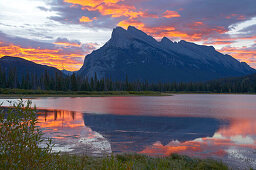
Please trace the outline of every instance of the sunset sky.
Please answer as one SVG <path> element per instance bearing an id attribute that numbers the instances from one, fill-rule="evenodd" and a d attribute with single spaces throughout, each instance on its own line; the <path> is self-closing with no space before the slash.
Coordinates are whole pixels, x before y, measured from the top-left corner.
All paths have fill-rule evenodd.
<path id="1" fill-rule="evenodd" d="M 206 45 L 211 45 L 221 52 L 226 54 L 230 54 L 238 60 L 247 62 L 251 66 L 256 68 L 256 0 L 0 0 L 0 57 L 7 55 L 25 58 L 34 62 L 72 71 L 77 70 L 82 66 L 85 55 L 102 46 L 110 37 L 113 27 L 120 26 L 126 28 L 131 24 L 159 40 L 165 36 L 174 41 L 184 40 Z"/>

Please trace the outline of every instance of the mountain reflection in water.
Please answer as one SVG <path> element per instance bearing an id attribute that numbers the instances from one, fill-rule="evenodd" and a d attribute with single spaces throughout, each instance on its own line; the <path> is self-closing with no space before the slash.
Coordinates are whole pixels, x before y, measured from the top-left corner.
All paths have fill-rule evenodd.
<path id="1" fill-rule="evenodd" d="M 106 151 L 121 152 L 135 152 L 153 155 L 168 155 L 172 153 L 176 153 L 199 157 L 211 157 L 220 159 L 225 162 L 232 164 L 237 168 L 246 169 L 245 166 L 256 168 L 256 95 L 223 95 L 201 94 L 186 94 L 161 97 L 59 97 L 38 98 L 32 99 L 33 104 L 48 111 L 39 113 L 39 126 L 51 137 L 63 148 L 71 143 L 72 146 L 67 147 L 66 151 L 70 151 L 80 140 L 88 146 L 95 141 L 94 147 L 89 146 L 94 149 L 104 144 Z M 79 148 L 80 152 L 88 153 L 84 146 Z M 0 102 L 4 102 L 3 106 L 9 106 L 5 99 L 0 99 Z M 18 100 L 16 99 L 7 99 L 10 100 Z"/>
<path id="2" fill-rule="evenodd" d="M 74 112 L 58 110 L 40 110 L 38 114 L 39 123 L 38 124 L 48 136 L 54 138 L 55 141 L 62 146 L 72 144 L 71 149 L 74 148 L 74 144 L 81 138 L 93 139 L 102 136 L 106 141 L 110 143 L 113 152 L 134 152 L 152 155 L 169 155 L 173 153 L 177 153 L 204 158 L 210 157 L 224 160 L 237 159 L 241 159 L 248 162 L 251 167 L 255 167 L 256 133 L 256 128 L 255 119 L 225 119 L 227 120 L 212 118 L 190 117 L 177 117 L 175 116 L 165 117 L 122 115 L 104 114 L 94 114 Z M 85 153 L 89 151 L 84 149 Z"/>
<path id="3" fill-rule="evenodd" d="M 85 127 L 82 114 L 77 112 L 60 110 L 49 110 L 43 109 L 45 110 L 38 110 L 38 121 L 37 125 L 42 129 L 45 134 L 44 136 L 52 138 L 55 145 L 53 148 L 53 151 L 58 152 L 58 151 L 74 153 L 78 154 L 99 155 L 104 155 L 112 153 L 110 144 L 103 136 L 98 133 L 93 131 L 89 127 Z M 102 146 L 99 148 L 97 147 Z"/>
<path id="4" fill-rule="evenodd" d="M 110 141 L 112 145 L 112 150 L 116 152 L 141 152 L 146 146 L 150 146 L 156 142 L 160 142 L 161 144 L 166 145 L 171 141 L 187 141 L 209 136 L 209 137 L 213 136 L 215 132 L 219 129 L 221 122 L 216 119 L 210 118 L 181 117 L 164 117 L 142 116 L 128 116 L 118 115 L 88 114 L 84 114 L 84 119 L 85 125 L 89 127 L 94 131 L 96 131 L 100 133 Z"/>

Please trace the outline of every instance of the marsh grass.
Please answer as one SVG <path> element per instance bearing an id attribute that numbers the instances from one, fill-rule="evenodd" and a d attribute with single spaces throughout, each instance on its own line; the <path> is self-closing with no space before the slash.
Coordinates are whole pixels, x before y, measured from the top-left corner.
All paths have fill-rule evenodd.
<path id="1" fill-rule="evenodd" d="M 0 169 L 62 169 L 66 170 L 73 169 L 88 169 L 111 170 L 132 170 L 175 169 L 193 169 L 197 170 L 202 169 L 229 169 L 223 163 L 212 160 L 202 160 L 174 154 L 167 157 L 154 157 L 138 154 L 130 154 L 114 155 L 106 157 L 92 157 L 84 155 L 74 155 L 58 153 L 51 153 L 53 146 L 50 139 L 44 139 L 42 131 L 36 125 L 37 121 L 36 108 L 32 108 L 30 101 L 19 100 L 17 103 L 11 103 L 12 107 L 8 109 L 1 107 L 0 116 Z M 40 142 L 46 142 L 46 147 L 41 148 Z"/>
<path id="2" fill-rule="evenodd" d="M 34 90 L 14 89 L 6 89 L 8 88 L 2 89 L 0 87 L 0 95 L 3 96 L 141 96 L 154 96 L 167 95 L 165 94 L 160 92 L 154 91 L 62 91 L 42 90 Z"/>
<path id="3" fill-rule="evenodd" d="M 144 155 L 138 154 L 129 154 L 117 155 L 109 157 L 105 157 L 99 158 L 83 156 L 65 154 L 63 155 L 59 155 L 57 164 L 59 169 L 89 169 L 112 170 L 150 170 L 159 169 L 163 170 L 168 169 L 191 170 L 210 170 L 214 169 L 219 170 L 225 170 L 229 168 L 222 163 L 212 160 L 201 160 L 175 154 L 167 157 L 152 157 Z"/>

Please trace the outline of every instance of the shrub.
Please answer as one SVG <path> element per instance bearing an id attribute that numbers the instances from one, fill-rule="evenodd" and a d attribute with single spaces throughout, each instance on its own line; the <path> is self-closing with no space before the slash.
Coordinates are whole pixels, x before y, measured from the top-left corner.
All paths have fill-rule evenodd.
<path id="1" fill-rule="evenodd" d="M 31 108 L 31 101 L 26 101 L 20 100 L 17 102 L 9 102 L 12 107 L 6 108 L 1 107 L 0 116 L 0 167 L 7 169 L 33 169 L 50 167 L 53 163 L 52 157 L 50 153 L 52 148 L 51 140 L 46 140 L 46 147 L 42 148 L 41 149 L 40 145 L 43 140 L 43 135 L 40 129 L 36 125 L 37 121 L 36 108 Z"/>

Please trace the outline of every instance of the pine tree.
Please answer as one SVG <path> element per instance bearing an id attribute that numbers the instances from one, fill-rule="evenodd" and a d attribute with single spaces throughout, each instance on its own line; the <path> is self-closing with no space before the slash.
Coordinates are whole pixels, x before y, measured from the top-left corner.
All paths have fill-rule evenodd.
<path id="1" fill-rule="evenodd" d="M 75 73 L 73 73 L 71 77 L 71 90 L 73 91 L 77 91 L 78 89 L 77 79 Z"/>

